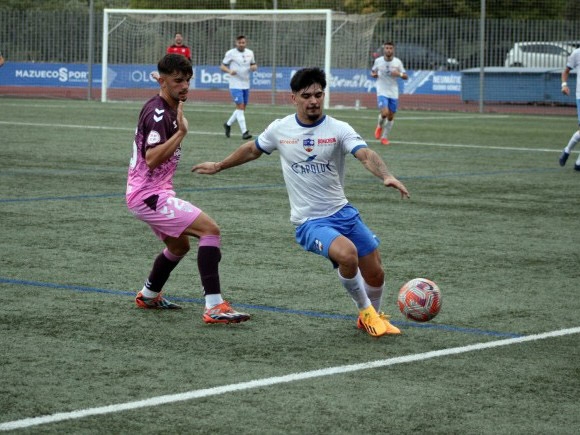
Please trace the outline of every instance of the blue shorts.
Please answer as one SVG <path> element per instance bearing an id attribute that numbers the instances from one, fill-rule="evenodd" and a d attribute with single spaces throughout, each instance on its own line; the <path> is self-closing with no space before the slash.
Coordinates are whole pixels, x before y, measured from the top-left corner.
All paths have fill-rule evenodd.
<path id="1" fill-rule="evenodd" d="M 297 243 L 301 245 L 303 249 L 325 257 L 332 261 L 335 268 L 339 266 L 329 258 L 328 250 L 332 242 L 341 235 L 347 237 L 355 246 L 358 252 L 358 258 L 368 255 L 378 248 L 380 241 L 376 235 L 366 226 L 360 217 L 359 212 L 355 207 L 348 204 L 333 215 L 328 217 L 309 220 L 297 227 L 295 236 Z"/>
<path id="2" fill-rule="evenodd" d="M 249 89 L 230 89 L 230 93 L 233 101 L 236 105 L 241 104 L 247 105 L 249 100 Z"/>
<path id="3" fill-rule="evenodd" d="M 377 99 L 378 108 L 381 109 L 387 107 L 390 112 L 392 113 L 396 113 L 398 108 L 398 99 L 385 97 L 386 96 L 378 96 Z"/>

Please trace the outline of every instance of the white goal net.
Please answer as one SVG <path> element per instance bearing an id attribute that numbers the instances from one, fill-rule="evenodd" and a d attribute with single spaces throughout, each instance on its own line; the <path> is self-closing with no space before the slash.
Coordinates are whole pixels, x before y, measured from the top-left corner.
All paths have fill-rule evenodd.
<path id="1" fill-rule="evenodd" d="M 348 15 L 324 9 L 310 10 L 172 10 L 104 9 L 101 101 L 142 100 L 156 92 L 157 83 L 149 76 L 171 43 L 176 32 L 182 33 L 185 45 L 191 48 L 194 73 L 191 84 L 191 91 L 196 101 L 229 102 L 228 77 L 219 68 L 225 52 L 234 47 L 235 39 L 238 35 L 246 35 L 247 47 L 254 51 L 258 70 L 251 75 L 251 103 L 276 104 L 288 104 L 289 81 L 294 71 L 304 67 L 321 67 L 327 72 L 327 103 L 353 105 L 358 100 L 357 93 L 368 85 L 366 76 L 371 64 L 370 55 L 375 47 L 371 47 L 373 31 L 382 14 Z"/>

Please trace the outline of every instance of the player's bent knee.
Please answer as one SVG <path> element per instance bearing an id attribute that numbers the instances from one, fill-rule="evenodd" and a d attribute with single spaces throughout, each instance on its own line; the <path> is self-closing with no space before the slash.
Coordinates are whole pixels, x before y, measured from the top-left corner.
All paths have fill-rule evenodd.
<path id="1" fill-rule="evenodd" d="M 377 270 L 374 270 L 369 273 L 364 273 L 363 271 L 363 277 L 368 284 L 374 287 L 379 287 L 383 285 L 385 277 L 384 271 L 381 269 Z"/>
<path id="2" fill-rule="evenodd" d="M 339 264 L 339 266 L 344 267 L 350 269 L 358 269 L 358 257 L 356 251 L 353 252 L 340 252 L 336 253 L 332 258 L 335 262 Z"/>

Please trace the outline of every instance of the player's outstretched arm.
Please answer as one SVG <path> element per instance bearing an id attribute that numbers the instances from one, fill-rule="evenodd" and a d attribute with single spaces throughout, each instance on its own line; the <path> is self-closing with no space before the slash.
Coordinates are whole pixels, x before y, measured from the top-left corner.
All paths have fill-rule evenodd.
<path id="1" fill-rule="evenodd" d="M 243 144 L 230 155 L 220 162 L 206 162 L 195 165 L 192 167 L 191 171 L 201 174 L 207 174 L 211 175 L 221 171 L 222 170 L 241 165 L 248 162 L 257 159 L 263 154 L 256 146 L 254 141 L 250 141 Z"/>
<path id="2" fill-rule="evenodd" d="M 377 153 L 369 148 L 365 147 L 360 149 L 355 153 L 355 157 L 360 161 L 367 170 L 377 177 L 383 180 L 383 184 L 388 187 L 392 187 L 400 191 L 401 195 L 401 198 L 410 198 L 410 194 L 404 184 L 391 174 L 386 164 Z"/>

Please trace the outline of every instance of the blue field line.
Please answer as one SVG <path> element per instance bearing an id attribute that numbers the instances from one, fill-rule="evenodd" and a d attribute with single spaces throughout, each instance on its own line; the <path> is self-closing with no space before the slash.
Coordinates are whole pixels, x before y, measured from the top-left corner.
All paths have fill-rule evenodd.
<path id="1" fill-rule="evenodd" d="M 111 290 L 93 287 L 61 284 L 15 279 L 0 277 L 0 284 L 8 284 L 49 288 L 70 290 L 80 292 L 100 293 L 121 296 L 130 296 L 132 299 L 135 295 L 134 291 Z M 482 335 L 497 337 L 507 337 L 514 338 L 523 337 L 523 335 L 512 333 L 484 330 L 473 328 L 465 328 L 432 323 L 421 323 L 392 321 L 393 324 L 404 327 L 409 327 L 441 330 L 449 332 L 457 332 L 469 334 Z M 249 310 L 256 310 L 318 318 L 355 321 L 357 316 L 323 313 L 314 311 L 289 309 L 262 305 L 235 303 L 236 307 L 238 307 Z M 175 297 L 165 296 L 170 300 L 176 302 L 201 304 L 205 303 L 204 299 L 200 298 L 191 298 Z"/>
<path id="2" fill-rule="evenodd" d="M 43 201 L 55 201 L 78 200 L 90 199 L 103 198 L 113 198 L 117 197 L 120 198 L 124 198 L 125 194 L 118 193 L 116 194 L 110 193 L 108 194 L 79 195 L 59 196 L 40 197 L 24 198 L 8 198 L 0 199 L 0 203 L 28 202 Z"/>
<path id="3" fill-rule="evenodd" d="M 526 168 L 528 169 L 508 170 L 502 170 L 468 173 L 449 173 L 419 176 L 402 176 L 398 177 L 401 181 L 412 180 L 439 179 L 462 177 L 489 176 L 500 175 L 551 172 L 562 170 L 559 168 Z M 106 193 L 102 194 L 57 196 L 25 198 L 0 198 L 0 203 L 30 202 L 39 201 L 56 201 L 79 200 L 106 198 L 124 198 L 125 193 Z M 179 188 L 179 192 L 189 193 L 194 192 L 228 191 L 231 190 L 257 190 L 266 189 L 285 188 L 285 184 L 279 184 L 232 185 L 231 186 L 194 188 Z M 376 179 L 370 178 L 368 179 L 357 179 L 353 180 L 348 184 L 367 184 L 376 183 Z"/>
<path id="4" fill-rule="evenodd" d="M 53 201 L 80 200 L 104 198 L 125 198 L 125 192 L 121 193 L 118 193 L 82 195 L 77 195 L 46 197 L 20 198 L 0 198 L 0 203 L 26 202 L 41 201 Z M 183 188 L 179 189 L 179 192 L 204 192 L 217 191 L 240 190 L 263 189 L 282 188 L 286 186 L 283 184 L 266 184 L 262 185 L 229 186 L 220 187 L 200 188 Z"/>

